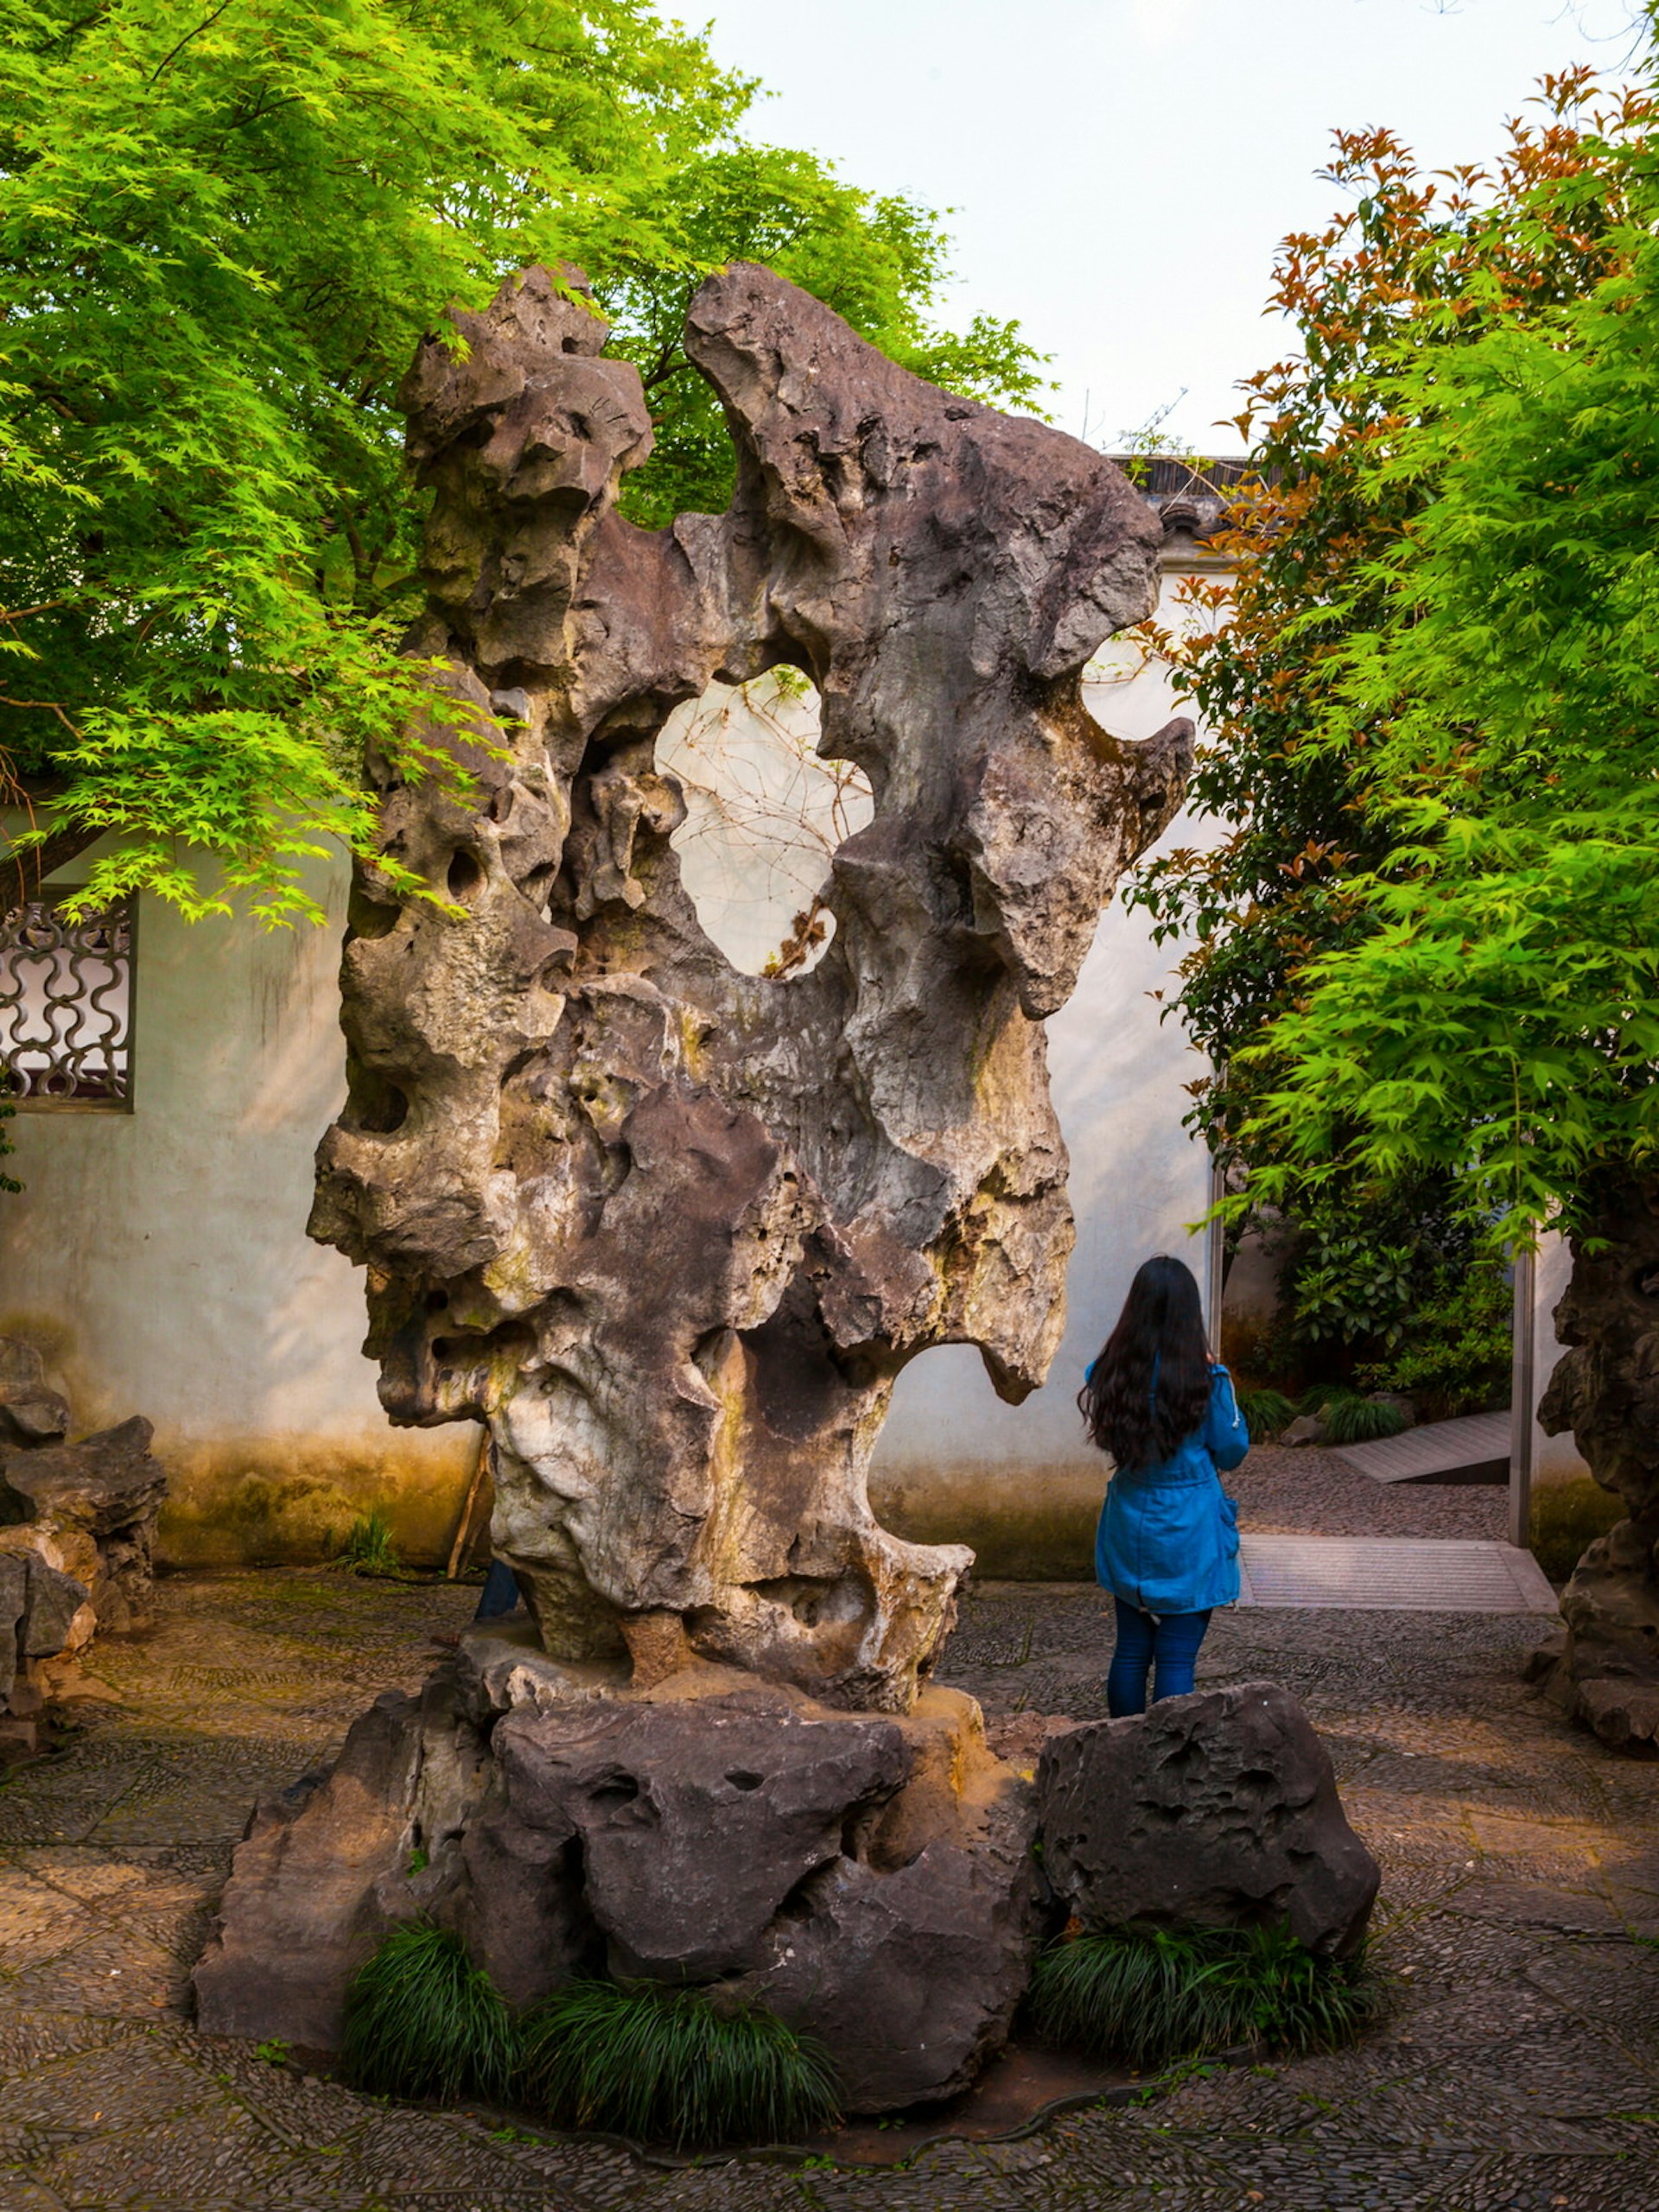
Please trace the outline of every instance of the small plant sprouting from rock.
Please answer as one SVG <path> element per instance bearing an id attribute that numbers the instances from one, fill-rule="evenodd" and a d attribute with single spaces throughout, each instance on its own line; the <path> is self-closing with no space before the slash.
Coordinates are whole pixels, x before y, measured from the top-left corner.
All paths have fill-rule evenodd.
<path id="1" fill-rule="evenodd" d="M 1028 2009 L 1040 2033 L 1056 2042 L 1140 2067 L 1162 2067 L 1255 2040 L 1289 2054 L 1332 2050 L 1353 2040 L 1381 2009 L 1381 1984 L 1362 1954 L 1345 1962 L 1317 1958 L 1284 1926 L 1178 1931 L 1140 1926 L 1085 1930 L 1063 1937 L 1039 1955 L 1031 1986 Z"/>
<path id="2" fill-rule="evenodd" d="M 356 1975 L 348 1995 L 342 2054 L 345 2071 L 357 2088 L 374 2094 L 450 2101 L 470 2094 L 500 2102 L 510 2096 L 518 2056 L 512 2015 L 487 1974 L 472 1965 L 457 1938 L 426 1920 L 396 1927 Z"/>
<path id="3" fill-rule="evenodd" d="M 287 2067 L 291 2056 L 290 2046 L 284 2038 L 274 2037 L 257 2044 L 254 2055 L 257 2060 L 275 2067 Z"/>
<path id="4" fill-rule="evenodd" d="M 334 1556 L 334 1565 L 365 1576 L 394 1576 L 401 1573 L 401 1561 L 392 1542 L 390 1522 L 383 1510 L 377 1507 L 354 1520 Z"/>
<path id="5" fill-rule="evenodd" d="M 423 1918 L 397 1928 L 356 1975 L 348 1999 L 341 2060 L 349 2080 L 371 2094 L 450 2102 L 468 2096 L 521 2106 L 556 2126 L 590 2127 L 688 2149 L 734 2142 L 790 2142 L 836 2119 L 839 2088 L 827 2053 L 762 2007 L 713 1989 L 584 1979 L 569 1982 L 524 2015 L 513 2014 L 486 1972 L 473 1966 L 457 1937 Z"/>
<path id="6" fill-rule="evenodd" d="M 582 1980 L 565 1984 L 528 2016 L 524 2027 L 523 2091 L 526 2102 L 556 2125 L 596 2127 L 640 2140 L 671 2141 L 678 2149 L 729 2142 L 788 2142 L 834 2121 L 838 2102 L 837 2083 L 827 2054 L 760 2005 L 730 1999 L 717 1990 L 672 1987 L 653 1982 Z"/>

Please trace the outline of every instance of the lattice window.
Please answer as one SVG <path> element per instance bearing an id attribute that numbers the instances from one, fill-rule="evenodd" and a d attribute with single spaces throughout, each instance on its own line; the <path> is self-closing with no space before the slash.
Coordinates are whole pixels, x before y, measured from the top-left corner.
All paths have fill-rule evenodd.
<path id="1" fill-rule="evenodd" d="M 68 893 L 61 888 L 12 906 L 0 917 L 0 1094 L 23 1108 L 124 1110 L 130 1109 L 134 917 L 125 901 L 74 923 L 63 915 L 56 902 Z"/>

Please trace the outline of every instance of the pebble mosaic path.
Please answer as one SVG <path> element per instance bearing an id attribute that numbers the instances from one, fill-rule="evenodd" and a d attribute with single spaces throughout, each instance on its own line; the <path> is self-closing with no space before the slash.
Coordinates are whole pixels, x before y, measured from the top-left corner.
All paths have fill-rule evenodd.
<path id="1" fill-rule="evenodd" d="M 1351 1816 L 1385 1866 L 1380 1949 L 1396 1992 L 1388 2019 L 1362 2047 L 1333 2057 L 1194 2075 L 1139 2105 L 1068 2113 L 1020 2141 L 936 2145 L 899 2171 L 798 2170 L 757 2159 L 667 2169 L 604 2145 L 500 2131 L 499 2120 L 385 2106 L 194 2034 L 185 2001 L 188 1970 L 252 1794 L 314 1764 L 378 1690 L 426 1672 L 432 1635 L 462 1624 L 471 1591 L 276 1570 L 164 1582 L 155 1630 L 99 1648 L 88 1723 L 57 1758 L 15 1772 L 0 1789 L 0 2209 L 19 2212 L 1659 2212 L 1659 1765 L 1623 1761 L 1566 1724 L 1519 1681 L 1520 1659 L 1547 1624 L 1536 1618 L 1255 1611 L 1219 1618 L 1202 1657 L 1199 1682 L 1273 1675 L 1303 1698 L 1332 1750 Z M 1108 1630 L 1092 1589 L 999 1586 L 969 1599 L 944 1671 L 998 1714 L 1028 1709 L 1101 1715 Z M 1263 1454 L 1243 1494 L 1256 1526 L 1296 1525 L 1298 1491 L 1344 1493 L 1324 1454 Z M 1418 1533 L 1469 1534 L 1487 1498 L 1420 1496 Z"/>

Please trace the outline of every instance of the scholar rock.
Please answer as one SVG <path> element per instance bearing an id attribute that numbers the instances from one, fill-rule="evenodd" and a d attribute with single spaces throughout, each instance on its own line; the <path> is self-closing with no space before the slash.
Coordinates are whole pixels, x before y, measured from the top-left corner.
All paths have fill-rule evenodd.
<path id="1" fill-rule="evenodd" d="M 1379 1885 L 1379 1867 L 1344 1816 L 1329 1757 L 1297 1700 L 1280 1686 L 1258 1681 L 1161 1700 L 1143 1714 L 1079 1727 L 1052 1740 L 1044 1751 L 1038 1785 L 1045 1872 L 1058 1895 L 1084 1921 L 1116 1924 L 1237 1926 L 1283 1923 L 1313 1953 L 1342 1957 L 1361 1941 Z"/>
<path id="2" fill-rule="evenodd" d="M 647 532 L 616 513 L 619 482 L 649 454 L 652 432 L 637 371 L 601 353 L 606 326 L 540 270 L 505 284 L 487 314 L 454 317 L 467 351 L 429 340 L 404 386 L 411 456 L 434 499 L 424 551 L 429 609 L 410 646 L 436 662 L 462 734 L 429 732 L 474 777 L 470 798 L 379 772 L 381 850 L 448 902 L 410 899 L 384 867 L 359 868 L 341 971 L 350 1096 L 321 1147 L 313 1232 L 365 1264 L 383 1402 L 399 1422 L 485 1419 L 493 1437 L 494 1548 L 520 1575 L 548 1651 L 569 1662 L 635 1656 L 643 1684 L 697 1656 L 789 1682 L 843 1708 L 907 1709 L 948 1629 L 966 1550 L 900 1542 L 874 1519 L 865 1476 L 897 1375 L 931 1344 L 977 1343 L 997 1391 L 1017 1402 L 1043 1378 L 1058 1340 L 1071 1227 L 1064 1147 L 1047 1095 L 1043 1020 L 1068 998 L 1114 880 L 1172 817 L 1191 757 L 1185 721 L 1141 746 L 1116 741 L 1084 709 L 1079 674 L 1102 639 L 1155 604 L 1159 527 L 1116 469 L 1076 440 L 931 388 L 884 359 L 817 301 L 762 269 L 738 263 L 708 281 L 691 303 L 686 346 L 721 401 L 739 454 L 733 505 Z M 815 967 L 779 981 L 737 973 L 699 925 L 669 841 L 684 805 L 654 746 L 677 703 L 785 664 L 808 672 L 823 700 L 823 753 L 869 775 L 875 818 L 836 854 L 825 892 L 834 933 Z"/>

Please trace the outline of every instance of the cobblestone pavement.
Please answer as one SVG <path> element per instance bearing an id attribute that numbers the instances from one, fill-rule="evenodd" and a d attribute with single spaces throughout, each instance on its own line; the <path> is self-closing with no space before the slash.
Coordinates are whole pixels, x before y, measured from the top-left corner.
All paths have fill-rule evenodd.
<path id="1" fill-rule="evenodd" d="M 1381 1948 L 1399 1993 L 1386 2024 L 1362 2047 L 1338 2056 L 1195 2076 L 1141 2105 L 1070 2113 L 1025 2140 L 934 2146 L 901 2171 L 796 2170 L 757 2159 L 674 2171 L 603 2145 L 506 2132 L 485 2118 L 389 2107 L 194 2035 L 184 2003 L 188 1971 L 252 1793 L 311 1764 L 375 1692 L 425 1672 L 432 1632 L 461 1625 L 471 1592 L 276 1571 L 166 1582 L 155 1630 L 99 1648 L 95 1669 L 108 1699 L 60 1757 L 16 1772 L 0 1792 L 0 2198 L 6 2212 L 131 2206 L 154 2212 L 1246 2212 L 1255 2205 L 1309 2212 L 1659 2212 L 1659 1765 L 1624 1762 L 1567 1726 L 1516 1678 L 1538 1621 L 1436 1615 L 1246 1612 L 1220 1618 L 1205 1650 L 1200 1681 L 1272 1675 L 1303 1697 L 1332 1745 L 1351 1816 L 1385 1865 Z M 1107 1631 L 1092 1590 L 998 1587 L 970 1599 L 946 1671 L 993 1708 L 1100 1713 Z"/>

